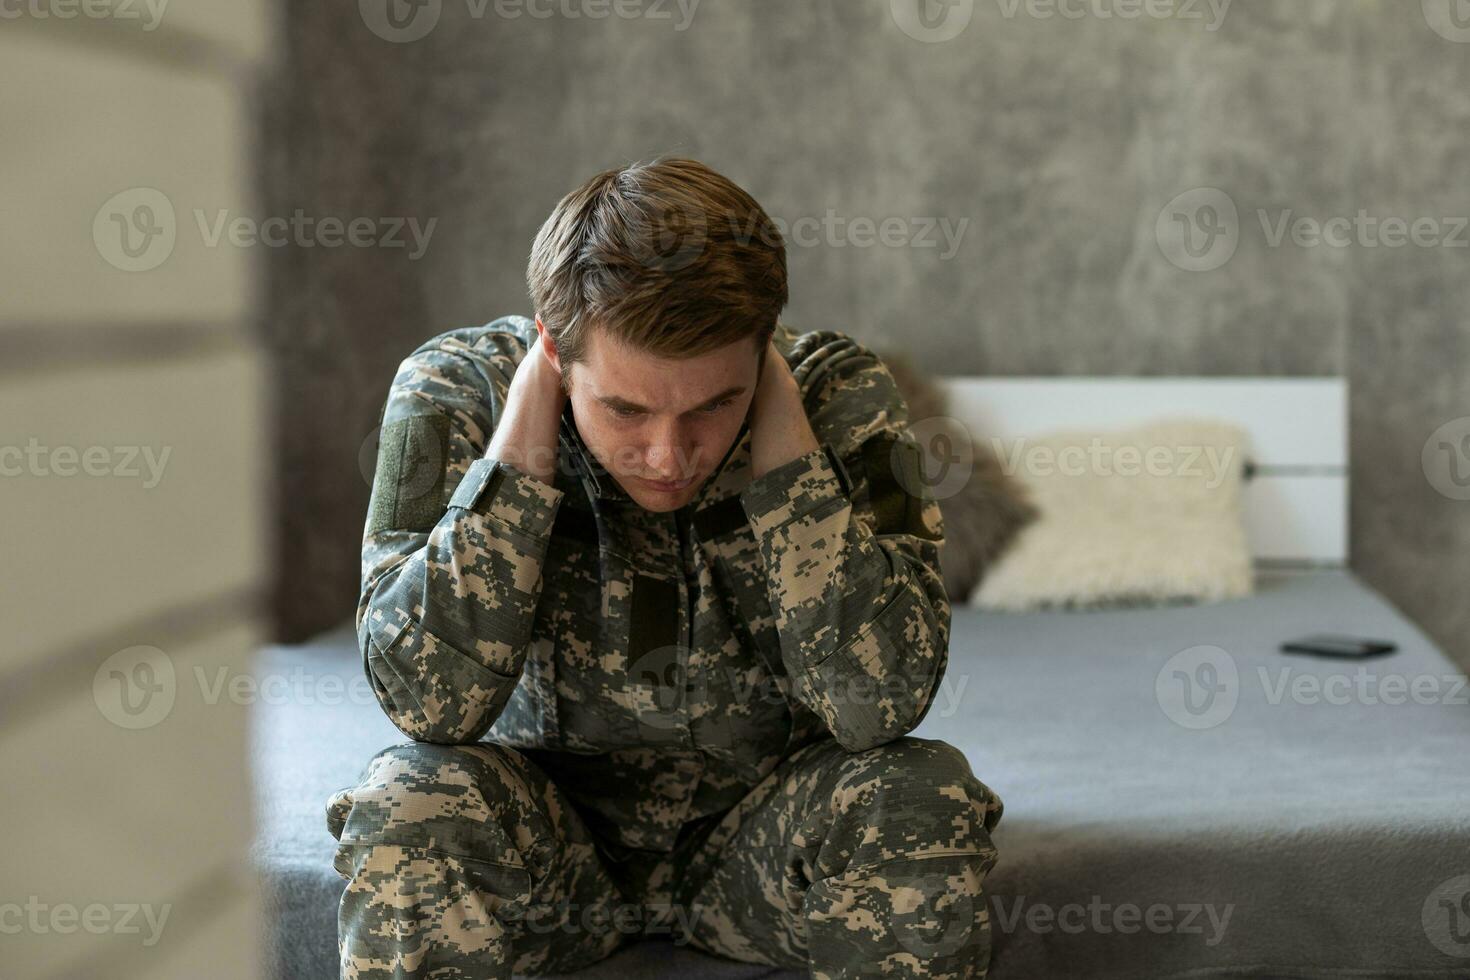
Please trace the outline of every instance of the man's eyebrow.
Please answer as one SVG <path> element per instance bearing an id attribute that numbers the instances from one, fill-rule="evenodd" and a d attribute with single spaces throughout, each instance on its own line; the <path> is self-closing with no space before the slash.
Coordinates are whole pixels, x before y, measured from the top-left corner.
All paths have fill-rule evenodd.
<path id="1" fill-rule="evenodd" d="M 596 395 L 597 400 L 611 407 L 630 411 L 651 412 L 652 410 L 647 407 L 613 395 L 606 396 Z M 702 403 L 695 409 L 707 407 L 731 397 L 741 394 L 746 390 L 745 386 L 736 385 L 726 389 Z"/>

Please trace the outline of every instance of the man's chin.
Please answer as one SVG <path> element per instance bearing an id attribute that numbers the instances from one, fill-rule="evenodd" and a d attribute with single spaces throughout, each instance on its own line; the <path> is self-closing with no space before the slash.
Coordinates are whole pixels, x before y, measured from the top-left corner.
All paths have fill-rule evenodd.
<path id="1" fill-rule="evenodd" d="M 679 509 L 692 500 L 698 491 L 701 481 L 697 479 L 691 480 L 686 486 L 672 490 L 661 490 L 653 485 L 631 477 L 627 483 L 622 483 L 623 489 L 644 509 L 653 512 L 669 512 Z"/>

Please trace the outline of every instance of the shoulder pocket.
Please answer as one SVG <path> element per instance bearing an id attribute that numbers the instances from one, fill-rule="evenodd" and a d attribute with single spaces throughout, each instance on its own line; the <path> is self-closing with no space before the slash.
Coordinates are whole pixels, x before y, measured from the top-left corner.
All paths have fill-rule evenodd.
<path id="1" fill-rule="evenodd" d="M 367 534 L 386 530 L 427 531 L 437 523 L 444 510 L 443 494 L 448 453 L 450 419 L 442 414 L 426 414 L 398 419 L 383 426 L 380 431 L 377 461 L 370 503 Z"/>
<path id="2" fill-rule="evenodd" d="M 907 534 L 930 540 L 936 540 L 924 521 L 924 480 L 920 447 L 910 438 L 891 432 L 881 432 L 871 437 L 862 444 L 860 452 L 864 470 L 868 479 L 870 504 L 875 516 L 875 531 L 880 534 Z"/>

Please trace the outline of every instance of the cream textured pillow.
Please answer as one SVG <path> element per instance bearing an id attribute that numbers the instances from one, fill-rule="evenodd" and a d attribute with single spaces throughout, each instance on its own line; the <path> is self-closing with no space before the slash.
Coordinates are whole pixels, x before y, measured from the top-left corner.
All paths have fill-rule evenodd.
<path id="1" fill-rule="evenodd" d="M 1169 418 L 1115 432 L 1070 431 L 997 443 L 1004 466 L 1021 480 L 1041 514 L 989 570 L 970 604 L 981 608 L 1011 610 L 1149 602 L 1212 601 L 1248 595 L 1252 588 L 1252 564 L 1242 520 L 1242 475 L 1248 447 L 1246 432 L 1231 424 L 1203 419 Z"/>

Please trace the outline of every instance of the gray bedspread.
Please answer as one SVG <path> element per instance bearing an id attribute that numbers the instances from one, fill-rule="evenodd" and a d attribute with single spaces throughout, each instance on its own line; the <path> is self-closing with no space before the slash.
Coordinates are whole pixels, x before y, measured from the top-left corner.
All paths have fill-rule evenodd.
<path id="1" fill-rule="evenodd" d="M 947 740 L 964 749 L 976 774 L 1002 796 L 1007 810 L 995 837 L 1001 858 L 988 883 L 996 978 L 1470 977 L 1470 708 L 1461 673 L 1392 607 L 1345 572 L 1262 575 L 1255 597 L 1216 605 L 1014 615 L 955 608 L 949 672 L 940 698 L 915 735 Z M 266 647 L 255 666 L 258 676 L 278 678 L 256 710 L 253 746 L 259 821 L 254 855 L 266 885 L 269 962 L 277 977 L 333 978 L 338 879 L 321 806 L 329 792 L 351 783 L 374 752 L 403 739 L 379 711 L 362 679 L 350 628 L 345 625 L 305 645 Z M 716 978 L 795 977 L 799 974 L 724 961 L 659 940 L 631 946 L 578 976 Z M 1283 655 L 1279 641 L 1319 630 L 1395 640 L 1399 653 L 1361 662 Z"/>

